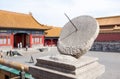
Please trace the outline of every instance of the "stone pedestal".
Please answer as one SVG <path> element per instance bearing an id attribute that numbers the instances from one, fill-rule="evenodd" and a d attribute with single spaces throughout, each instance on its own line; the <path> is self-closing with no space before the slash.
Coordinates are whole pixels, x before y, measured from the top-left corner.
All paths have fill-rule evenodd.
<path id="1" fill-rule="evenodd" d="M 39 79 L 96 79 L 98 77 L 103 73 L 104 73 L 105 69 L 105 67 L 97 62 L 98 58 L 96 58 L 85 56 L 80 57 L 82 58 L 77 59 L 73 57 L 64 55 L 59 55 L 55 56 L 51 56 L 43 57 L 37 59 L 37 62 L 35 66 L 31 66 L 30 68 L 30 72 L 34 78 Z"/>

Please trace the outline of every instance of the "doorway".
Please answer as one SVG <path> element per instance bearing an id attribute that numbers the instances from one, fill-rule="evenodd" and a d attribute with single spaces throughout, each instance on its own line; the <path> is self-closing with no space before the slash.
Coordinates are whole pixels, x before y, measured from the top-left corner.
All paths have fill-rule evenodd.
<path id="1" fill-rule="evenodd" d="M 14 48 L 17 48 L 19 43 L 22 43 L 22 47 L 26 47 L 27 44 L 29 47 L 29 35 L 26 33 L 16 33 L 14 36 Z"/>

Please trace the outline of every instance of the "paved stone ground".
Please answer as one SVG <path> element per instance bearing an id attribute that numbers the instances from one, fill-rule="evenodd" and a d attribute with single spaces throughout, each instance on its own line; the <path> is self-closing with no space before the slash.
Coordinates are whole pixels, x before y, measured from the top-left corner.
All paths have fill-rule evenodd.
<path id="1" fill-rule="evenodd" d="M 86 54 L 85 55 L 89 56 L 98 57 L 99 58 L 99 62 L 104 65 L 105 65 L 105 69 L 106 69 L 105 73 L 100 77 L 97 79 L 120 79 L 120 53 L 110 52 L 100 52 L 90 51 Z M 49 46 L 48 51 L 38 52 L 34 51 L 35 49 L 31 51 L 31 50 L 26 52 L 26 55 L 24 56 L 8 57 L 4 57 L 13 61 L 17 61 L 21 63 L 23 63 L 29 65 L 34 65 L 36 62 L 36 58 L 43 56 L 52 55 L 59 54 L 56 48 L 57 47 L 52 47 L 51 49 Z M 30 58 L 32 55 L 35 61 L 34 63 L 29 63 L 31 64 L 27 63 L 30 59 Z"/>
<path id="2" fill-rule="evenodd" d="M 86 55 L 97 57 L 99 58 L 99 62 L 104 65 L 105 65 L 105 69 L 106 69 L 104 74 L 99 78 L 97 79 L 120 79 L 120 53 L 110 52 L 94 52 L 92 51 L 87 54 Z"/>

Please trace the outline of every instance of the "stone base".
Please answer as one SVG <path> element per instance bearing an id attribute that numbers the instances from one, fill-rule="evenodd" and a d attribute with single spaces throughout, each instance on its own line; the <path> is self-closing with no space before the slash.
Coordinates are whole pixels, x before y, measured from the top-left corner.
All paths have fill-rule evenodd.
<path id="1" fill-rule="evenodd" d="M 120 52 L 120 41 L 114 42 L 110 41 L 112 42 L 94 42 L 94 43 L 91 49 L 93 51 L 98 51 L 111 52 Z"/>
<path id="2" fill-rule="evenodd" d="M 85 56 L 84 56 L 79 59 L 75 59 L 74 57 L 63 55 L 58 55 L 56 56 L 52 56 L 42 57 L 38 59 L 37 60 L 36 66 L 31 66 L 29 70 L 30 70 L 30 72 L 34 78 L 39 79 L 95 79 L 101 75 L 103 72 L 104 74 L 105 68 L 105 67 L 97 62 L 98 59 L 96 58 Z"/>

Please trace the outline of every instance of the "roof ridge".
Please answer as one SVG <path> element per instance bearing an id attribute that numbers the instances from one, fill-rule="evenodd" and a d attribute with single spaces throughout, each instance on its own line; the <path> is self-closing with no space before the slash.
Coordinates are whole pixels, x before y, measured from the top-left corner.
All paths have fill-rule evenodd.
<path id="1" fill-rule="evenodd" d="M 33 20 L 37 22 L 37 23 L 41 25 L 41 27 L 47 27 L 48 29 L 52 29 L 50 28 L 49 27 L 49 26 L 42 24 L 36 20 L 32 14 L 28 14 L 33 18 L 31 19 L 35 19 Z"/>
<path id="2" fill-rule="evenodd" d="M 113 18 L 120 17 L 120 15 L 117 15 L 113 16 L 107 16 L 95 18 L 97 19 L 108 18 Z"/>
<path id="3" fill-rule="evenodd" d="M 40 23 L 35 19 L 33 15 L 29 14 L 32 18 L 33 19 L 39 24 L 42 26 L 44 26 L 44 25 Z"/>
<path id="4" fill-rule="evenodd" d="M 21 13 L 12 11 L 0 10 L 0 12 L 8 13 L 12 14 L 16 14 L 25 15 L 29 15 L 31 14 Z"/>

